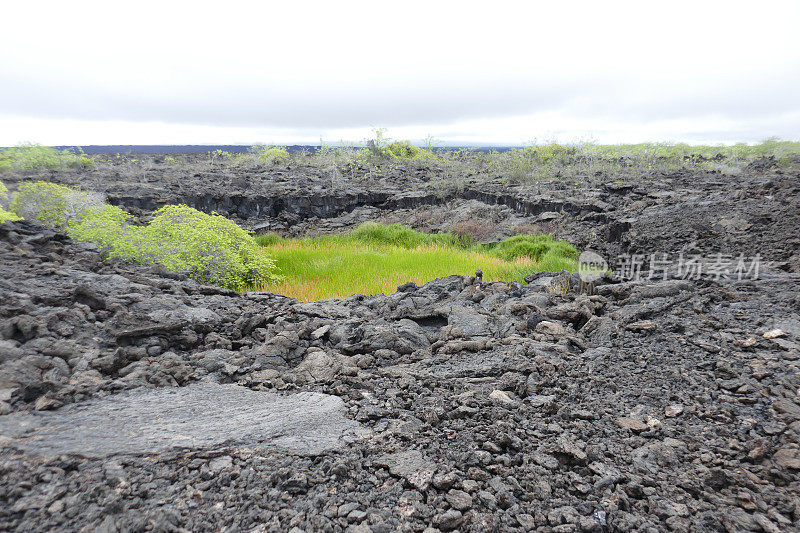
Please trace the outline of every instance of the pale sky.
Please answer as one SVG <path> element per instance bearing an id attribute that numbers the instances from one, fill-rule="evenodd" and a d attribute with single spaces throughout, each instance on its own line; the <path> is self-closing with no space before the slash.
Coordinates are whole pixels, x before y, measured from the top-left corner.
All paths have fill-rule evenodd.
<path id="1" fill-rule="evenodd" d="M 727 143 L 757 141 L 770 136 L 800 140 L 800 1 L 786 1 L 558 2 L 378 1 L 187 2 L 31 1 L 5 2 L 0 40 L 0 146 L 30 141 L 49 145 L 146 144 L 311 143 L 365 139 L 375 127 L 387 128 L 390 138 L 421 139 L 427 136 L 464 144 L 520 144 L 538 140 L 617 142 L 668 141 Z"/>

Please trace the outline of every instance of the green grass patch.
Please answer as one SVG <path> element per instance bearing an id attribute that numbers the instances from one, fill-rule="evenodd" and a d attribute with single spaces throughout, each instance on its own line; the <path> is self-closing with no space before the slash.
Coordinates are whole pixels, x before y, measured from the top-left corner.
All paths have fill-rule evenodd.
<path id="1" fill-rule="evenodd" d="M 468 237 L 461 237 L 448 233 L 429 234 L 417 231 L 407 226 L 400 224 L 383 224 L 368 222 L 360 226 L 348 234 L 342 236 L 326 237 L 340 240 L 344 242 L 354 242 L 375 245 L 386 245 L 399 247 L 407 249 L 434 245 L 457 248 L 465 248 L 473 244 Z"/>
<path id="2" fill-rule="evenodd" d="M 310 301 L 360 294 L 372 295 L 393 293 L 398 285 L 411 281 L 420 285 L 437 278 L 455 274 L 466 275 L 482 270 L 485 281 L 523 281 L 524 276 L 537 271 L 577 270 L 577 250 L 566 242 L 556 241 L 548 235 L 518 236 L 493 245 L 472 244 L 452 234 L 426 234 L 398 224 L 386 225 L 367 223 L 347 234 L 297 239 L 284 239 L 273 234 L 257 236 L 256 240 L 274 260 L 282 280 L 253 286 L 254 290 L 267 291 Z"/>

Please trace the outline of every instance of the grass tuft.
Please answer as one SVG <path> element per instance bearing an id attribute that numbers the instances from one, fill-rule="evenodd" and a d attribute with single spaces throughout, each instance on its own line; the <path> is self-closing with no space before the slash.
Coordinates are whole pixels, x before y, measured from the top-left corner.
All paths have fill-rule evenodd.
<path id="1" fill-rule="evenodd" d="M 368 222 L 347 234 L 298 239 L 285 239 L 272 235 L 263 235 L 256 238 L 274 260 L 278 271 L 283 277 L 282 281 L 252 286 L 254 290 L 272 292 L 310 301 L 360 294 L 372 295 L 393 293 L 399 285 L 410 281 L 420 285 L 437 278 L 455 274 L 466 276 L 482 269 L 484 281 L 524 281 L 524 276 L 537 271 L 577 270 L 577 251 L 567 243 L 553 240 L 549 235 L 518 236 L 493 245 L 472 244 L 453 234 L 425 234 L 399 224 L 384 225 Z M 535 254 L 520 252 L 521 246 L 529 251 L 535 245 Z"/>

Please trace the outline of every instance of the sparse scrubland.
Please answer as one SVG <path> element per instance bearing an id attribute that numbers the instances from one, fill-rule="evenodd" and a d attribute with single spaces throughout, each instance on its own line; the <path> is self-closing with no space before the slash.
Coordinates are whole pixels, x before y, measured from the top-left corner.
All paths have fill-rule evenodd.
<path id="1" fill-rule="evenodd" d="M 58 170 L 68 168 L 92 168 L 95 163 L 93 158 L 85 154 L 79 149 L 75 151 L 71 150 L 57 150 L 53 148 L 32 144 L 25 144 L 0 150 L 0 172 L 19 171 Z"/>
<path id="2" fill-rule="evenodd" d="M 225 170 L 256 173 L 306 169 L 318 172 L 336 181 L 343 179 L 373 180 L 397 170 L 424 170 L 430 174 L 429 182 L 439 189 L 463 186 L 467 182 L 497 179 L 509 184 L 523 184 L 556 179 L 567 182 L 607 181 L 686 170 L 735 175 L 755 160 L 768 159 L 784 169 L 800 165 L 800 143 L 771 138 L 757 144 L 711 145 L 691 145 L 680 143 L 653 143 L 606 145 L 584 142 L 570 144 L 538 143 L 502 151 L 466 148 L 454 149 L 416 146 L 407 141 L 389 139 L 384 130 L 378 129 L 373 137 L 358 144 L 337 143 L 289 152 L 285 146 L 254 145 L 246 152 L 211 151 L 204 156 L 180 154 L 165 156 L 131 155 L 87 155 L 79 150 L 60 150 L 36 145 L 24 145 L 0 151 L 0 172 L 35 173 L 44 171 L 73 169 L 130 174 L 146 181 L 149 174 L 157 171 L 161 163 L 177 171 L 196 172 Z"/>

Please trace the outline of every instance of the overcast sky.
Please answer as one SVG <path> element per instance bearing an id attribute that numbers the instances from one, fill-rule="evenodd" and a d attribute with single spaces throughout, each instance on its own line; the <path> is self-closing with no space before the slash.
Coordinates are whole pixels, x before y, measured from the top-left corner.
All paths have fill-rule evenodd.
<path id="1" fill-rule="evenodd" d="M 0 40 L 0 145 L 33 142 L 53 145 L 138 144 L 313 143 L 367 138 L 374 127 L 388 128 L 389 137 L 408 139 L 434 138 L 471 145 L 480 143 L 517 144 L 538 140 L 617 142 L 666 141 L 707 142 L 757 141 L 769 136 L 800 140 L 800 1 L 553 2 L 381 1 L 186 2 L 40 1 L 5 2 Z"/>

